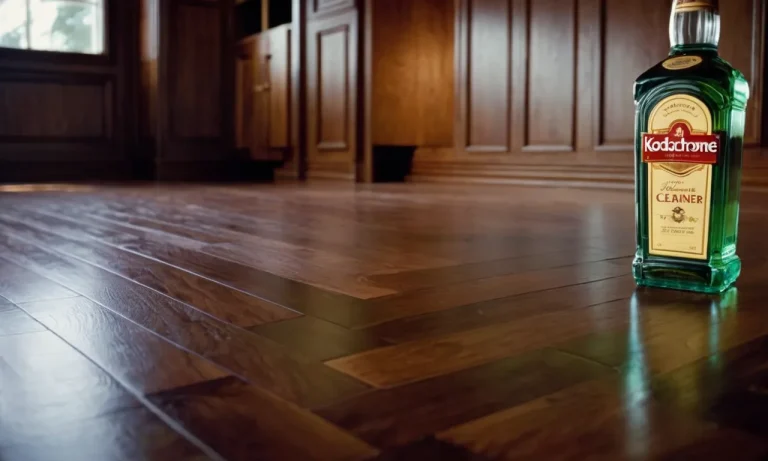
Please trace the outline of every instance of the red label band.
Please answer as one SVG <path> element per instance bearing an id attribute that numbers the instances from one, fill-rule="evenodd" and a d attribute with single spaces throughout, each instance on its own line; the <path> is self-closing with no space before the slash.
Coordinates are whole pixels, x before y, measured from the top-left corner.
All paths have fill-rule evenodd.
<path id="1" fill-rule="evenodd" d="M 642 154 L 644 162 L 680 162 L 706 164 L 717 164 L 721 147 L 720 136 L 715 134 L 711 135 L 691 134 L 686 125 L 681 123 L 673 126 L 669 134 L 643 134 L 642 141 Z"/>

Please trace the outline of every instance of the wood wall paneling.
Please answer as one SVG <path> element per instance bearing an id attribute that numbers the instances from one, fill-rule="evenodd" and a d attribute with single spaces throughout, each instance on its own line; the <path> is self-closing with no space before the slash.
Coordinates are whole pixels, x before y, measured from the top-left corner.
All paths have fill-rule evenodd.
<path id="1" fill-rule="evenodd" d="M 151 149 L 150 156 L 154 158 L 157 129 L 159 70 L 160 38 L 159 20 L 160 16 L 159 9 L 159 0 L 142 0 L 141 5 L 139 33 L 140 45 L 140 105 L 139 109 L 140 131 L 143 149 Z"/>
<path id="2" fill-rule="evenodd" d="M 0 76 L 0 141 L 26 142 L 96 140 L 109 140 L 112 136 L 114 89 L 112 79 L 85 75 L 57 76 L 53 78 L 43 75 L 11 74 Z"/>
<path id="3" fill-rule="evenodd" d="M 372 10 L 371 78 L 370 82 L 372 95 L 371 108 L 373 145 L 419 146 L 452 146 L 454 139 L 454 100 L 455 8 L 452 3 L 441 0 L 427 0 L 415 2 L 408 0 L 394 0 L 383 2 L 373 0 L 369 3 Z"/>
<path id="4" fill-rule="evenodd" d="M 457 0 L 456 77 L 456 139 L 453 147 L 423 147 L 416 151 L 413 179 L 483 182 L 509 181 L 524 184 L 569 180 L 579 184 L 608 181 L 611 187 L 631 187 L 632 180 L 635 108 L 633 100 L 633 83 L 640 74 L 666 57 L 670 47 L 668 30 L 671 1 L 667 0 L 636 2 L 624 0 Z M 745 74 L 751 85 L 752 95 L 749 103 L 745 139 L 747 146 L 759 146 L 762 126 L 765 17 L 764 2 L 760 0 L 734 0 L 721 5 L 722 28 L 720 50 L 722 56 Z M 745 163 L 763 165 L 762 155 L 747 152 Z"/>
<path id="5" fill-rule="evenodd" d="M 471 152 L 508 152 L 511 147 L 511 72 L 512 0 L 462 0 L 462 52 L 461 108 L 464 139 L 461 145 Z"/>
<path id="6" fill-rule="evenodd" d="M 308 30 L 307 58 L 308 82 L 308 137 L 309 141 L 308 156 L 308 167 L 311 176 L 314 170 L 324 176 L 333 176 L 354 177 L 357 158 L 358 86 L 358 11 L 349 11 L 333 16 L 309 21 Z"/>
<path id="7" fill-rule="evenodd" d="M 748 107 L 744 141 L 748 145 L 759 145 L 762 123 L 763 95 L 764 35 L 765 19 L 764 2 L 760 0 L 733 0 L 720 4 L 721 18 L 721 32 L 720 52 L 722 57 L 743 73 L 750 84 L 751 95 Z"/>
<path id="8" fill-rule="evenodd" d="M 529 24 L 527 53 L 528 59 L 527 92 L 524 103 L 526 110 L 524 121 L 514 120 L 525 125 L 524 150 L 551 151 L 567 151 L 575 149 L 576 89 L 577 64 L 576 59 L 576 24 L 577 0 L 527 0 Z"/>
<path id="9" fill-rule="evenodd" d="M 649 68 L 661 61 L 669 52 L 669 42 L 668 29 L 670 9 L 670 2 L 666 0 L 649 0 L 645 2 L 634 2 L 623 0 L 603 0 L 603 10 L 600 27 L 603 36 L 602 53 L 600 57 L 601 79 L 601 108 L 596 147 L 606 149 L 615 149 L 632 150 L 634 139 L 634 107 L 632 85 L 636 78 Z"/>

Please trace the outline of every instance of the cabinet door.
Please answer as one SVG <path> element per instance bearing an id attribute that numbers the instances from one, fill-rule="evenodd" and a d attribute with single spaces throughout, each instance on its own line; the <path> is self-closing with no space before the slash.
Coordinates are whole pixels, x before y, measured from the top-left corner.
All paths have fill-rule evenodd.
<path id="1" fill-rule="evenodd" d="M 269 44 L 270 54 L 268 63 L 269 81 L 270 116 L 269 135 L 269 146 L 274 149 L 286 149 L 290 147 L 290 127 L 291 51 L 291 29 L 289 24 L 269 30 Z"/>
<path id="2" fill-rule="evenodd" d="M 251 141 L 251 128 L 254 122 L 253 93 L 253 88 L 255 84 L 254 75 L 254 55 L 253 40 L 238 44 L 236 51 L 236 86 L 235 109 L 235 124 L 236 128 L 235 137 L 235 146 L 239 149 L 250 149 Z"/>
<path id="3" fill-rule="evenodd" d="M 266 32 L 257 36 L 254 43 L 253 73 L 255 77 L 252 96 L 254 111 L 254 118 L 251 130 L 252 134 L 251 141 L 251 158 L 255 160 L 270 160 L 269 133 L 271 121 L 270 116 L 270 61 L 269 36 Z"/>

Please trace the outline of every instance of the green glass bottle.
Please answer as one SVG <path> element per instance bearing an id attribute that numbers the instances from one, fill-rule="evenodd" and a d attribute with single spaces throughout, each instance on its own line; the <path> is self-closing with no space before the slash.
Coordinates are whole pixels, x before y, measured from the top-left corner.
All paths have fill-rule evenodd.
<path id="1" fill-rule="evenodd" d="M 636 122 L 635 161 L 637 250 L 632 272 L 638 285 L 718 294 L 730 287 L 741 274 L 741 262 L 736 251 L 738 232 L 740 189 L 746 104 L 749 97 L 749 87 L 744 75 L 718 56 L 720 21 L 717 0 L 673 0 L 670 27 L 670 55 L 640 76 L 635 83 Z"/>

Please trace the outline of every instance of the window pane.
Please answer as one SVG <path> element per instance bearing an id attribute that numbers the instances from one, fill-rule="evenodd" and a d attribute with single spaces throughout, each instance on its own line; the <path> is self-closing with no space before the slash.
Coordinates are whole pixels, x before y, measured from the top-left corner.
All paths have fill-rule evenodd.
<path id="1" fill-rule="evenodd" d="M 0 47 L 15 48 L 28 48 L 26 28 L 26 0 L 0 0 Z"/>
<path id="2" fill-rule="evenodd" d="M 0 47 L 95 54 L 103 54 L 105 47 L 104 25 L 105 27 L 104 0 L 0 0 Z"/>
<path id="3" fill-rule="evenodd" d="M 31 19 L 31 49 L 40 50 L 101 54 L 104 50 L 104 15 L 103 0 L 28 0 L 30 5 Z"/>

